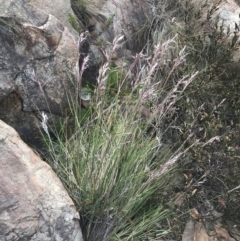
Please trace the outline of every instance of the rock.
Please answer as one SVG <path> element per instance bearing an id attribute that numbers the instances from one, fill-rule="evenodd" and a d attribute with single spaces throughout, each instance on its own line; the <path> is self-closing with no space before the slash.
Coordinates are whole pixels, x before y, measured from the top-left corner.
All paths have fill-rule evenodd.
<path id="1" fill-rule="evenodd" d="M 225 26 L 229 26 L 232 33 L 235 29 L 235 21 L 238 25 L 239 23 L 239 15 L 238 15 L 240 12 L 240 2 L 236 0 L 227 0 L 221 1 L 219 4 L 219 0 L 207 1 L 206 3 L 199 0 L 192 0 L 193 3 L 197 6 L 205 5 L 207 6 L 208 10 L 215 6 L 215 9 L 213 17 L 214 18 L 218 16 L 220 17 L 220 23 L 222 19 L 225 22 L 223 22 Z M 206 16 L 207 15 L 204 15 L 204 19 Z M 207 12 L 204 13 L 207 14 Z"/>
<path id="2" fill-rule="evenodd" d="M 37 117 L 34 113 L 30 112 L 26 112 L 22 110 L 22 104 L 21 100 L 17 94 L 15 93 L 11 93 L 5 98 L 1 101 L 0 102 L 0 118 L 16 129 L 21 136 L 22 139 L 27 143 L 36 148 L 41 149 L 43 148 L 43 145 L 41 136 L 39 132 L 39 121 Z"/>
<path id="3" fill-rule="evenodd" d="M 141 51 L 141 48 L 147 43 L 145 38 L 142 44 L 141 39 L 140 33 L 145 27 L 148 32 L 151 25 L 151 21 L 153 17 L 152 8 L 148 0 L 135 0 L 131 1 L 125 0 L 106 0 L 102 6 L 101 10 L 106 17 L 109 23 L 112 22 L 112 27 L 108 29 L 106 25 L 107 23 L 104 25 L 110 37 L 111 36 L 118 36 L 119 34 L 123 34 L 127 41 L 127 49 L 134 51 Z"/>
<path id="4" fill-rule="evenodd" d="M 51 113 L 58 116 L 64 116 L 69 108 L 68 97 L 74 97 L 76 93 L 75 88 L 75 79 L 76 65 L 78 61 L 78 53 L 77 44 L 74 37 L 65 26 L 60 23 L 53 15 L 47 14 L 36 7 L 28 3 L 28 0 L 8 1 L 0 0 L 0 54 L 1 58 L 0 63 L 0 118 L 16 129 L 25 142 L 36 147 L 40 147 L 39 134 L 39 121 L 36 113 L 43 111 Z"/>
<path id="5" fill-rule="evenodd" d="M 182 238 L 182 241 L 193 241 L 194 239 L 194 234 L 195 224 L 193 220 L 191 220 L 186 223 L 186 224 Z"/>
<path id="6" fill-rule="evenodd" d="M 42 1 L 36 0 L 27 0 L 29 1 L 27 2 L 44 11 L 45 13 L 50 14 L 57 18 L 61 23 L 62 24 L 69 29 L 70 32 L 77 38 L 79 34 L 73 28 L 69 22 L 69 15 L 74 15 L 73 10 L 72 12 L 71 4 L 70 0 L 40 0 Z"/>
<path id="7" fill-rule="evenodd" d="M 239 20 L 240 20 L 239 16 L 240 12 L 240 4 L 237 4 L 235 0 L 228 0 L 226 1 L 221 1 L 223 2 L 219 5 L 219 9 L 216 11 L 215 16 L 219 16 L 220 20 L 222 20 L 224 25 L 227 27 L 229 27 L 230 31 L 232 34 L 233 36 L 233 32 L 236 31 L 235 26 L 235 22 L 238 26 L 239 24 Z M 221 21 L 220 22 L 221 24 Z"/>
<path id="8" fill-rule="evenodd" d="M 223 20 L 218 23 L 221 24 L 222 22 L 225 27 L 225 32 L 226 32 L 228 28 L 230 31 L 230 35 L 228 39 L 228 40 L 231 44 L 234 35 L 236 35 L 236 40 L 238 43 L 239 45 L 240 41 L 239 37 L 240 35 L 240 4 L 236 2 L 238 1 L 232 0 L 226 0 L 228 1 L 224 1 L 221 3 L 219 8 L 215 15 L 215 16 L 219 16 L 220 20 Z M 235 62 L 239 62 L 240 58 L 239 57 L 239 50 L 237 50 L 233 52 L 233 59 Z M 237 25 L 237 29 L 236 27 Z"/>
<path id="9" fill-rule="evenodd" d="M 81 230 L 79 224 L 79 216 L 75 207 L 60 181 L 52 170 L 49 165 L 42 161 L 39 156 L 30 149 L 20 138 L 16 131 L 0 120 L 0 147 L 1 153 L 0 162 L 1 166 L 0 173 L 0 240 L 3 241 L 21 241 L 25 240 L 32 241 L 83 241 Z"/>

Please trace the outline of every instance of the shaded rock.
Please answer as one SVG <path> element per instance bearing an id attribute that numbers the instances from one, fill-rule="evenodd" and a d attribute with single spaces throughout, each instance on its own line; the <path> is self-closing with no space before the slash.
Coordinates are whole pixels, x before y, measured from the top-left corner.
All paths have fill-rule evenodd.
<path id="1" fill-rule="evenodd" d="M 39 147 L 39 143 L 35 145 L 38 142 L 31 143 L 32 136 L 39 135 L 38 130 L 39 121 L 37 117 L 34 113 L 41 111 L 50 112 L 55 115 L 62 116 L 66 114 L 69 107 L 68 100 L 68 96 L 74 97 L 75 93 L 75 77 L 76 65 L 78 61 L 78 54 L 77 45 L 74 37 L 65 26 L 60 23 L 53 15 L 47 14 L 34 6 L 29 4 L 27 0 L 11 1 L 6 1 L 0 0 L 0 99 L 0 118 L 15 128 L 23 139 L 29 144 Z M 15 105 L 19 106 L 13 111 L 9 108 Z M 20 123 L 25 123 L 24 127 Z"/>
<path id="2" fill-rule="evenodd" d="M 21 137 L 25 142 L 30 144 L 35 147 L 41 148 L 42 146 L 42 138 L 39 132 L 39 120 L 35 114 L 34 112 L 26 112 L 22 110 L 22 102 L 18 95 L 14 92 L 10 94 L 0 102 L 0 118 L 5 121 L 20 133 Z"/>
<path id="3" fill-rule="evenodd" d="M 1 184 L 0 189 L 0 241 L 7 241 L 9 240 L 14 241 L 21 240 L 36 241 L 83 241 L 79 223 L 79 216 L 72 201 L 65 190 L 61 183 L 48 164 L 44 162 L 21 140 L 16 131 L 0 120 L 0 147 L 1 153 L 0 162 L 1 166 L 0 173 L 0 180 Z"/>

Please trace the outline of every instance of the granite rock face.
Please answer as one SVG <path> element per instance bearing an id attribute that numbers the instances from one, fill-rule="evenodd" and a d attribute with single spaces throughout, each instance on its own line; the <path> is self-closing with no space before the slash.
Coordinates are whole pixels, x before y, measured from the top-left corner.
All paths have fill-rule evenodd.
<path id="1" fill-rule="evenodd" d="M 8 0 L 0 0 L 0 102 L 0 118 L 16 129 L 25 142 L 36 147 L 40 146 L 39 133 L 39 120 L 37 114 L 41 111 L 50 112 L 55 115 L 62 116 L 66 113 L 69 107 L 68 100 L 69 95 L 73 97 L 75 93 L 75 75 L 78 58 L 78 53 L 77 44 L 75 38 L 63 24 L 56 18 L 52 15 L 47 13 L 32 5 L 26 0 Z"/>
<path id="2" fill-rule="evenodd" d="M 68 29 L 74 36 L 78 37 L 78 33 L 74 30 L 68 20 L 69 19 L 69 15 L 73 15 L 74 14 L 71 7 L 71 3 L 70 0 L 40 0 L 42 1 L 36 0 L 28 0 L 28 3 L 40 9 L 45 12 L 45 13 L 50 14 L 57 18 L 61 23 L 63 25 L 68 28 Z"/>
<path id="3" fill-rule="evenodd" d="M 30 149 L 20 138 L 16 131 L 0 120 L 0 151 L 1 149 L 0 162 L 1 167 L 0 172 L 0 239 L 2 241 L 77 241 L 83 241 L 81 230 L 79 224 L 79 216 L 72 201 L 68 195 L 60 181 L 49 165 L 42 161 L 39 156 Z"/>

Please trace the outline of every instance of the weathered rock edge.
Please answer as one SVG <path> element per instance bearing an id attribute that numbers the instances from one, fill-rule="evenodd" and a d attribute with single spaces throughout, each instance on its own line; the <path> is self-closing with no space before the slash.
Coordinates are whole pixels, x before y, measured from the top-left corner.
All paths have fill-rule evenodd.
<path id="1" fill-rule="evenodd" d="M 58 178 L 49 165 L 42 161 L 39 156 L 30 149 L 20 138 L 16 131 L 2 121 L 0 121 L 0 148 L 1 152 L 0 159 L 0 194 L 0 240 L 3 241 L 26 241 L 83 241 L 81 230 L 79 224 L 79 215 L 72 201 Z"/>

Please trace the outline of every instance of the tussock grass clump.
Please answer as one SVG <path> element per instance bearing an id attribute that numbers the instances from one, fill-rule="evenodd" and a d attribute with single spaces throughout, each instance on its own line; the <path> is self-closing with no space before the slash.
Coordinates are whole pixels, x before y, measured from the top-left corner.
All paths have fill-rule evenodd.
<path id="1" fill-rule="evenodd" d="M 170 201 L 164 202 L 164 197 L 175 180 L 173 165 L 184 155 L 188 152 L 189 148 L 182 150 L 182 145 L 174 151 L 162 143 L 162 132 L 160 128 L 162 119 L 171 111 L 174 104 L 181 96 L 197 74 L 182 76 L 178 83 L 170 89 L 167 95 L 162 96 L 162 78 L 157 83 L 154 77 L 158 69 L 164 66 L 169 57 L 167 53 L 168 48 L 174 46 L 176 37 L 156 46 L 152 55 L 148 56 L 141 53 L 137 54 L 125 75 L 121 75 L 121 69 L 113 70 L 112 59 L 113 53 L 122 46 L 123 36 L 119 36 L 113 42 L 110 49 L 104 51 L 107 62 L 99 69 L 98 84 L 93 94 L 92 101 L 87 109 L 79 110 L 79 102 L 71 99 L 71 108 L 75 121 L 73 135 L 65 141 L 56 133 L 57 141 L 52 141 L 49 134 L 47 142 L 52 156 L 52 164 L 81 213 L 81 222 L 85 240 L 138 240 L 163 236 L 169 228 L 164 222 L 171 212 L 169 208 Z M 184 49 L 178 53 L 175 60 L 179 65 L 184 63 Z M 78 88 L 80 85 L 83 71 L 87 64 L 88 58 L 86 57 L 83 62 L 78 78 Z M 148 118 L 144 118 L 138 113 L 142 106 L 150 110 Z M 48 133 L 47 118 L 44 114 L 42 124 L 46 133 Z M 85 39 L 80 36 L 80 42 Z"/>

